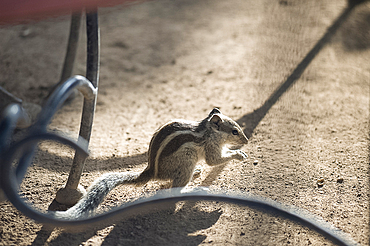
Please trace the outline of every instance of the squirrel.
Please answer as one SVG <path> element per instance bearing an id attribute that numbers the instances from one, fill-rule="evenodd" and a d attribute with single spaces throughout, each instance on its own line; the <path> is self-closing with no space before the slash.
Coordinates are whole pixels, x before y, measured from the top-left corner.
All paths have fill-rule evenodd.
<path id="1" fill-rule="evenodd" d="M 121 184 L 129 184 L 142 185 L 153 179 L 160 180 L 172 180 L 172 187 L 184 187 L 190 182 L 196 165 L 198 161 L 204 159 L 207 164 L 211 166 L 219 165 L 227 162 L 233 159 L 244 160 L 248 157 L 246 153 L 240 150 L 241 146 L 248 143 L 248 139 L 239 125 L 230 118 L 222 114 L 218 108 L 214 108 L 205 119 L 201 121 L 175 120 L 164 125 L 157 130 L 151 139 L 148 152 L 148 167 L 142 172 L 117 172 L 105 174 L 99 178 L 87 189 L 87 193 L 72 207 L 65 211 L 55 211 L 55 217 L 65 219 L 75 219 L 83 217 L 93 213 L 98 206 L 109 192 L 117 186 Z M 228 146 L 233 146 L 233 149 L 229 149 Z"/>

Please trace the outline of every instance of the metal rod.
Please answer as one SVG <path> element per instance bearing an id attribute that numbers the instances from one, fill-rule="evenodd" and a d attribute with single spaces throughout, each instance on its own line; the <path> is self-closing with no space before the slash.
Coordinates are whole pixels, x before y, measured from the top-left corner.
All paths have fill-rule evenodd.
<path id="1" fill-rule="evenodd" d="M 86 77 L 96 89 L 98 88 L 99 72 L 100 38 L 98 22 L 98 15 L 97 10 L 86 14 L 87 40 L 87 60 Z M 80 154 L 80 152 L 76 152 L 65 188 L 59 191 L 56 198 L 57 202 L 68 205 L 72 205 L 76 203 L 85 192 L 83 188 L 79 184 L 80 179 L 83 169 L 86 157 L 86 156 Z M 84 98 L 83 111 L 81 121 L 80 131 L 79 135 L 88 142 L 90 139 L 96 103 L 96 95 L 93 99 Z M 72 191 L 74 195 L 70 195 Z"/>
<path id="2" fill-rule="evenodd" d="M 81 76 L 74 76 L 66 81 L 54 91 L 47 101 L 44 108 L 40 113 L 39 118 L 35 124 L 29 128 L 30 135 L 36 135 L 47 131 L 47 126 L 56 112 L 68 98 L 76 89 L 80 91 L 84 96 L 86 98 L 91 100 L 96 97 L 97 91 L 85 77 Z M 35 146 L 31 146 L 30 148 L 25 150 L 23 155 L 21 157 L 21 162 L 30 163 L 34 156 Z M 20 183 L 24 176 L 27 170 L 28 166 L 26 165 L 19 165 L 16 170 L 17 179 Z"/>
<path id="3" fill-rule="evenodd" d="M 49 94 L 44 100 L 45 102 L 49 98 L 56 88 L 62 85 L 66 80 L 72 76 L 73 69 L 76 56 L 79 38 L 80 29 L 82 12 L 81 11 L 72 14 L 71 19 L 69 36 L 68 40 L 67 49 L 65 56 L 62 70 L 61 75 L 59 82 L 52 87 Z M 76 94 L 72 93 L 69 98 L 75 98 Z"/>
<path id="4" fill-rule="evenodd" d="M 29 137 L 39 136 L 47 132 L 47 126 L 56 112 L 64 103 L 74 90 L 77 89 L 87 98 L 94 98 L 97 92 L 90 82 L 85 77 L 79 76 L 75 76 L 66 81 L 54 91 L 46 102 L 45 106 L 39 115 L 39 118 L 35 124 L 31 126 L 28 132 Z M 3 118 L 0 124 L 0 168 L 2 168 L 9 152 L 9 148 L 11 148 L 11 136 L 17 123 L 22 117 L 23 112 L 20 106 L 16 104 L 11 104 L 4 110 Z M 31 163 L 36 145 L 30 145 L 25 148 L 19 149 L 19 153 L 23 153 L 20 157 L 19 164 L 15 169 L 16 178 L 14 178 L 14 182 L 18 185 L 22 180 L 27 169 Z M 83 145 L 83 149 L 87 149 L 88 144 L 84 143 L 80 138 L 78 144 L 80 150 Z M 3 189 L 0 184 L 0 201 L 4 201 Z"/>
<path id="5" fill-rule="evenodd" d="M 80 12 L 72 14 L 71 19 L 70 30 L 68 42 L 67 51 L 65 57 L 62 71 L 60 81 L 58 85 L 63 82 L 70 77 L 71 77 L 74 65 L 77 49 L 79 37 L 80 28 L 81 16 L 82 14 L 83 13 Z"/>

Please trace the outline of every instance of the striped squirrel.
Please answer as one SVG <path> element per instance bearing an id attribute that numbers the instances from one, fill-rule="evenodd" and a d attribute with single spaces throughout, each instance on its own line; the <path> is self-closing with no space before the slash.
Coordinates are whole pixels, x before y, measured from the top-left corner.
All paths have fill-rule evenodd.
<path id="1" fill-rule="evenodd" d="M 230 118 L 222 114 L 219 109 L 214 108 L 205 119 L 199 122 L 194 121 L 180 120 L 171 121 L 160 128 L 156 131 L 151 140 L 148 153 L 148 166 L 142 173 L 132 172 L 123 172 L 107 173 L 96 180 L 88 189 L 86 194 L 80 199 L 78 203 L 66 211 L 60 211 L 54 212 L 56 218 L 73 219 L 82 217 L 92 213 L 95 209 L 112 189 L 121 184 L 134 184 L 139 185 L 144 184 L 152 179 L 172 181 L 172 187 L 185 187 L 191 179 L 197 162 L 203 158 L 209 166 L 213 166 L 225 163 L 233 159 L 245 160 L 248 155 L 239 149 L 242 145 L 249 143 L 247 138 L 238 124 Z M 229 149 L 228 146 L 233 146 L 233 149 Z"/>

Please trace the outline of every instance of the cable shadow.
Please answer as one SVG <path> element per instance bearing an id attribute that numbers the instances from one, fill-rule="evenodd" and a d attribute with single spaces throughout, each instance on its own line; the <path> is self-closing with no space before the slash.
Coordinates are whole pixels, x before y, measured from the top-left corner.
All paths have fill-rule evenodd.
<path id="1" fill-rule="evenodd" d="M 325 45 L 330 42 L 331 39 L 342 24 L 347 18 L 353 9 L 355 7 L 351 5 L 346 8 L 343 12 L 330 27 L 329 27 L 324 35 L 309 52 L 304 58 L 297 66 L 287 80 L 279 86 L 265 102 L 261 107 L 257 109 L 253 112 L 245 115 L 236 121 L 240 124 L 245 124 L 246 126 L 244 132 L 248 138 L 252 137 L 253 132 L 259 123 L 261 121 L 271 108 L 288 89 L 299 79 L 305 70 L 312 61 Z"/>
<path id="2" fill-rule="evenodd" d="M 332 38 L 339 28 L 348 17 L 356 5 L 357 4 L 349 4 L 348 6 L 342 13 L 327 30 L 325 34 L 322 37 L 297 66 L 292 73 L 272 94 L 265 102 L 262 106 L 252 112 L 245 115 L 238 119 L 237 123 L 244 126 L 244 132 L 247 137 L 251 139 L 252 134 L 255 129 L 271 108 L 288 89 L 299 79 L 305 70 L 312 61 L 325 45 L 330 42 L 331 38 Z M 205 186 L 210 185 L 215 178 L 222 172 L 224 166 L 219 166 L 221 167 L 214 168 L 202 183 L 201 185 Z"/>

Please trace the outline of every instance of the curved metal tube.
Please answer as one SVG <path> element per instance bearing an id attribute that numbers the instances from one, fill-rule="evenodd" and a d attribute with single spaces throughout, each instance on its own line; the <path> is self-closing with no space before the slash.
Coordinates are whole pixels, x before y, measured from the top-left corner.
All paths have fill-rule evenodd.
<path id="1" fill-rule="evenodd" d="M 3 115 L 3 119 L 0 123 L 0 131 L 1 129 L 0 136 L 0 156 L 2 152 L 6 150 L 7 146 L 9 143 L 8 142 L 11 137 L 12 133 L 15 128 L 18 121 L 23 115 L 23 113 L 20 105 L 18 104 L 12 104 L 5 108 Z"/>
<path id="2" fill-rule="evenodd" d="M 79 90 L 86 96 L 90 98 L 95 96 L 97 92 L 96 90 L 87 79 L 81 76 L 74 76 L 66 81 L 54 91 L 49 98 L 40 114 L 37 122 L 32 126 L 30 128 L 28 133 L 29 137 L 36 137 L 39 135 L 47 132 L 47 126 L 55 113 L 62 106 L 64 102 L 75 89 Z M 0 159 L 1 163 L 8 154 L 10 148 L 7 148 L 6 143 L 8 142 L 17 122 L 22 115 L 22 111 L 18 105 L 13 104 L 8 106 L 4 113 L 4 118 L 0 125 L 1 127 L 0 137 L 1 143 Z M 22 154 L 20 162 L 16 169 L 16 175 L 18 184 L 23 178 L 26 171 L 32 160 L 35 148 L 35 144 L 22 149 Z M 1 166 L 5 166 L 3 162 Z"/>
<path id="3" fill-rule="evenodd" d="M 97 89 L 98 88 L 100 59 L 100 34 L 99 29 L 97 8 L 91 12 L 86 14 L 87 43 L 87 55 L 86 76 L 89 81 L 91 81 L 93 87 Z M 80 197 L 72 197 L 67 195 L 73 190 L 77 190 L 86 158 L 82 156 L 76 151 L 75 155 L 67 182 L 64 188 L 58 191 L 56 199 L 59 203 L 70 205 L 76 203 Z M 92 98 L 85 97 L 84 102 L 79 135 L 89 142 L 92 128 L 96 102 L 96 96 Z"/>
<path id="4" fill-rule="evenodd" d="M 23 115 L 23 113 L 20 105 L 18 104 L 12 104 L 5 108 L 2 121 L 0 123 L 0 166 L 2 162 L 2 155 L 6 152 L 7 148 L 10 143 L 11 136 L 15 128 L 18 121 Z M 0 202 L 4 201 L 6 199 L 3 191 L 1 188 L 1 184 L 0 187 Z"/>
<path id="5" fill-rule="evenodd" d="M 76 11 L 78 12 L 73 13 L 71 17 L 70 29 L 68 41 L 67 49 L 63 65 L 60 82 L 61 83 L 67 79 L 72 76 L 72 73 L 76 56 L 78 44 L 80 29 L 80 25 L 81 21 L 82 11 Z"/>
<path id="6" fill-rule="evenodd" d="M 80 26 L 82 14 L 82 11 L 77 11 L 71 15 L 70 29 L 69 34 L 66 53 L 65 56 L 62 69 L 61 76 L 59 82 L 55 85 L 53 86 L 52 90 L 53 90 L 62 84 L 69 78 L 72 76 L 73 69 L 77 52 L 80 29 Z"/>
<path id="7" fill-rule="evenodd" d="M 79 90 L 85 98 L 91 100 L 95 97 L 97 93 L 97 89 L 93 86 L 89 80 L 82 76 L 77 75 L 67 80 L 61 85 L 55 89 L 46 102 L 44 108 L 40 113 L 37 122 L 30 128 L 31 132 L 35 130 L 39 130 L 42 129 L 46 131 L 46 127 L 50 122 L 50 121 L 56 112 L 64 103 L 73 91 L 75 89 Z"/>
<path id="8" fill-rule="evenodd" d="M 3 164 L 0 167 L 1 174 L 0 185 L 7 197 L 13 204 L 16 207 L 21 211 L 27 215 L 29 214 L 27 211 L 32 210 L 28 205 L 24 204 L 18 208 L 19 203 L 24 203 L 18 194 L 19 179 L 18 179 L 17 172 L 12 168 L 12 164 L 14 160 L 15 154 L 20 151 L 22 153 L 26 149 L 33 147 L 41 140 L 51 140 L 59 142 L 63 144 L 68 145 L 73 148 L 77 151 L 86 156 L 88 155 L 88 150 L 75 141 L 63 136 L 58 135 L 53 133 L 40 133 L 25 138 L 19 141 L 7 149 L 6 153 L 3 154 L 1 159 Z M 27 169 L 31 163 L 23 161 L 27 159 L 21 158 L 16 169 Z M 28 208 L 24 208 L 25 205 Z M 32 212 L 30 214 L 32 217 Z"/>
<path id="9" fill-rule="evenodd" d="M 89 98 L 96 98 L 97 90 L 91 85 L 90 81 L 82 76 L 74 76 L 66 81 L 60 86 L 55 89 L 48 99 L 43 109 L 40 113 L 39 117 L 37 121 L 34 125 L 30 127 L 29 132 L 30 136 L 48 132 L 47 131 L 47 126 L 50 122 L 52 118 L 57 111 L 63 104 L 74 90 L 77 89 L 85 96 Z M 17 167 L 16 171 L 18 182 L 22 180 L 33 157 L 35 149 L 35 146 L 33 145 L 24 150 L 24 154 L 22 155 L 20 163 Z"/>

